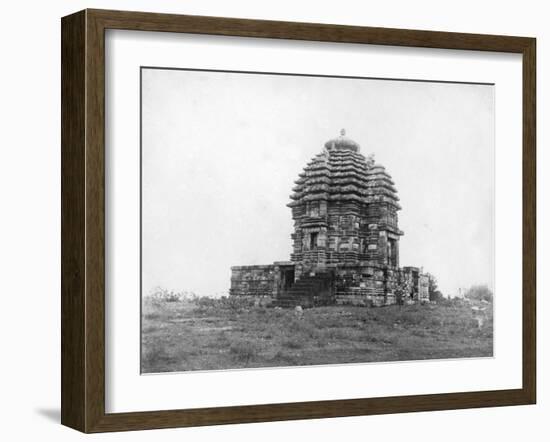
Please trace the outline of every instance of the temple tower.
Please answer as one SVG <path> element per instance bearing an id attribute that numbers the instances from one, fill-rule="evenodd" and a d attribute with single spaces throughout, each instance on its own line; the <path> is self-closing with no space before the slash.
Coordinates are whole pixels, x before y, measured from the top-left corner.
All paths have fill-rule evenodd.
<path id="1" fill-rule="evenodd" d="M 383 167 L 375 163 L 372 157 L 365 158 L 360 152 L 359 144 L 347 137 L 342 129 L 340 136 L 326 142 L 323 151 L 314 157 L 306 166 L 295 183 L 290 205 L 294 224 L 292 261 L 296 264 L 296 276 L 306 273 L 312 273 L 347 265 L 375 266 L 381 268 L 399 268 L 399 237 L 404 233 L 399 230 L 397 212 L 400 208 L 394 183 Z"/>

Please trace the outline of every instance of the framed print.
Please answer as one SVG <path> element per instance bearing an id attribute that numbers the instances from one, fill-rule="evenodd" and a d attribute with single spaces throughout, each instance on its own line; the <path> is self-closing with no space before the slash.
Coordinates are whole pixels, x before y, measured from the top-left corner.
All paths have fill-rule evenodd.
<path id="1" fill-rule="evenodd" d="M 114 431 L 528 404 L 536 401 L 535 282 L 536 278 L 535 219 L 535 40 L 531 38 L 99 10 L 87 10 L 62 18 L 62 423 L 84 432 Z"/>

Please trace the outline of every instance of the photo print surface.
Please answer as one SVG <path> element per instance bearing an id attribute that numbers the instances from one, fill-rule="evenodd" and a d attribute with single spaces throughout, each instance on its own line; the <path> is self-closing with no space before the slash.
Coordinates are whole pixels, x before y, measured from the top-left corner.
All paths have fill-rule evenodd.
<path id="1" fill-rule="evenodd" d="M 141 68 L 141 374 L 175 372 L 421 360 L 493 357 L 494 224 L 494 84 L 217 71 L 145 67 Z"/>

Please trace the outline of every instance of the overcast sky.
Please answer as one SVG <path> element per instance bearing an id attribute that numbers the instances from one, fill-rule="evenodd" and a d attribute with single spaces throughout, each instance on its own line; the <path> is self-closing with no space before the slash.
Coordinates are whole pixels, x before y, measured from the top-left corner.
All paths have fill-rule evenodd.
<path id="1" fill-rule="evenodd" d="M 290 208 L 286 207 L 295 179 L 309 160 L 323 149 L 324 143 L 345 128 L 348 136 L 360 144 L 362 155 L 373 154 L 395 181 L 402 209 L 399 213 L 399 227 L 405 232 L 400 241 L 400 265 L 418 266 L 435 275 L 444 293 L 454 295 L 461 289 L 478 283 L 493 286 L 494 246 L 494 87 L 486 85 L 452 84 L 387 80 L 330 78 L 171 70 L 143 69 L 142 74 L 142 230 L 143 289 L 145 294 L 157 285 L 167 289 L 193 291 L 202 295 L 227 294 L 230 282 L 230 266 L 237 265 L 265 264 L 289 259 L 293 226 Z"/>

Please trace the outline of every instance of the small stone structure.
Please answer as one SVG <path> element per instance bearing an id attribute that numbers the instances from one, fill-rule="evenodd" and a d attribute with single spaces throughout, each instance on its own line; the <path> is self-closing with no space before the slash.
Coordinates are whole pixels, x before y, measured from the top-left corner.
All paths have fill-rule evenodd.
<path id="1" fill-rule="evenodd" d="M 382 165 L 376 164 L 372 156 L 365 158 L 360 152 L 360 146 L 346 136 L 343 129 L 340 136 L 325 143 L 324 149 L 308 163 L 295 182 L 289 205 L 294 222 L 293 249 L 290 261 L 276 262 L 271 265 L 239 266 L 232 267 L 230 295 L 272 297 L 280 306 L 343 304 L 374 306 L 411 303 L 428 301 L 428 277 L 417 267 L 399 267 L 399 239 L 404 233 L 399 229 L 397 212 L 401 209 L 393 181 Z"/>

